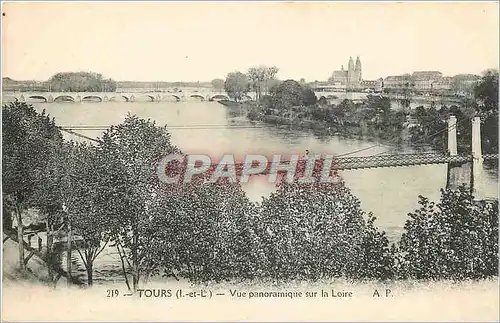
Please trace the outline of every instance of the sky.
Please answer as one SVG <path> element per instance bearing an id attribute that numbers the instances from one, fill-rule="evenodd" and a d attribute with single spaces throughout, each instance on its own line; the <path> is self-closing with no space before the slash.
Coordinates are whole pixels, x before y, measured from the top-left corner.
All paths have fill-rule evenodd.
<path id="1" fill-rule="evenodd" d="M 72 71 L 94 71 L 116 80 L 157 81 L 209 81 L 215 78 L 224 78 L 230 72 L 237 71 L 246 72 L 249 67 L 260 65 L 277 66 L 279 79 L 327 80 L 342 64 L 346 68 L 350 57 L 360 56 L 363 67 L 363 79 L 368 80 L 420 70 L 438 70 L 449 76 L 464 73 L 479 74 L 487 68 L 498 68 L 499 52 L 499 3 L 416 3 L 268 3 L 246 2 L 234 3 L 168 2 L 36 3 L 4 3 L 2 11 L 5 15 L 2 20 L 2 76 L 20 80 L 45 80 L 57 72 Z"/>

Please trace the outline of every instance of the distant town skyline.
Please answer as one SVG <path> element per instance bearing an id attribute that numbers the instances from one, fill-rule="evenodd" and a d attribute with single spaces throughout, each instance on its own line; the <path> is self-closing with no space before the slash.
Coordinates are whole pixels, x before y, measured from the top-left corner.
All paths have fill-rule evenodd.
<path id="1" fill-rule="evenodd" d="M 479 74 L 490 68 L 498 68 L 499 27 L 497 3 L 263 3 L 18 3 L 3 3 L 3 29 L 2 76 L 18 80 L 46 80 L 56 72 L 81 71 L 93 71 L 118 81 L 161 81 L 172 82 L 209 81 L 216 78 L 225 78 L 227 73 L 238 70 L 244 73 L 250 67 L 260 65 L 277 66 L 280 70 L 277 77 L 281 79 L 300 79 L 325 81 L 352 57 L 361 57 L 363 64 L 363 79 L 370 80 L 417 71 L 440 71 L 446 76 L 461 74 Z"/>

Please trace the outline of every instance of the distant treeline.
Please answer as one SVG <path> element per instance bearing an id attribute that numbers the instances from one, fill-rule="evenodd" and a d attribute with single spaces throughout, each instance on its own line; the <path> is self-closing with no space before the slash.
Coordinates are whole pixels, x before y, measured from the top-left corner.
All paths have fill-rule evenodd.
<path id="1" fill-rule="evenodd" d="M 45 92 L 54 91 L 77 92 L 113 92 L 117 89 L 157 89 L 189 87 L 200 87 L 213 88 L 212 82 L 162 82 L 140 81 L 116 81 L 109 78 L 104 78 L 102 74 L 90 72 L 62 72 L 54 75 L 46 81 L 22 80 L 14 80 L 8 77 L 3 77 L 3 91 L 40 91 Z"/>
<path id="2" fill-rule="evenodd" d="M 166 88 L 185 87 L 203 87 L 212 88 L 211 82 L 151 82 L 129 81 L 120 81 L 116 83 L 118 88 L 134 88 L 157 89 Z"/>

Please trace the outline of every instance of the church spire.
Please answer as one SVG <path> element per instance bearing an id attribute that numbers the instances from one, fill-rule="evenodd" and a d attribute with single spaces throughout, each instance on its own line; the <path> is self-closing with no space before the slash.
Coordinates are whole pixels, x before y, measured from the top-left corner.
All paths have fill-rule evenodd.
<path id="1" fill-rule="evenodd" d="M 350 57 L 349 60 L 348 67 L 348 71 L 353 71 L 354 69 L 354 63 L 352 57 Z"/>
<path id="2" fill-rule="evenodd" d="M 361 71 L 361 62 L 359 57 L 358 55 L 356 61 L 355 65 L 355 69 L 359 71 L 360 69 Z"/>

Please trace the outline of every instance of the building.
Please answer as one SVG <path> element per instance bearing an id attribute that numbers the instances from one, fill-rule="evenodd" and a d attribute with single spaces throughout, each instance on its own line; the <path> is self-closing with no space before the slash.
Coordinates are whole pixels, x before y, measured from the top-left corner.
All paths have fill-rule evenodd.
<path id="1" fill-rule="evenodd" d="M 362 80 L 359 85 L 359 87 L 362 91 L 367 92 L 381 92 L 382 90 L 383 80 L 384 79 L 380 78 L 377 80 L 372 81 L 370 80 Z"/>
<path id="2" fill-rule="evenodd" d="M 415 91 L 424 92 L 433 90 L 433 83 L 440 81 L 443 76 L 441 72 L 437 71 L 417 71 L 412 74 L 411 78 L 413 82 Z"/>
<path id="3" fill-rule="evenodd" d="M 412 89 L 414 86 L 412 78 L 413 77 L 409 74 L 402 74 L 404 75 L 387 76 L 383 81 L 383 89 L 389 91 L 395 91 L 405 89 Z"/>
<path id="4" fill-rule="evenodd" d="M 362 68 L 361 61 L 358 55 L 355 64 L 351 56 L 349 59 L 348 68 L 349 69 L 345 70 L 343 65 L 341 66 L 341 70 L 334 71 L 329 81 L 331 83 L 335 83 L 350 89 L 359 88 L 362 80 Z"/>
<path id="5" fill-rule="evenodd" d="M 472 95 L 475 87 L 481 80 L 481 76 L 470 74 L 460 74 L 452 77 L 451 80 L 451 89 L 455 94 L 459 95 L 468 96 Z"/>
<path id="6" fill-rule="evenodd" d="M 433 93 L 438 93 L 445 94 L 451 92 L 452 88 L 452 78 L 450 77 L 442 77 L 442 78 L 436 81 L 431 84 L 431 89 Z"/>

